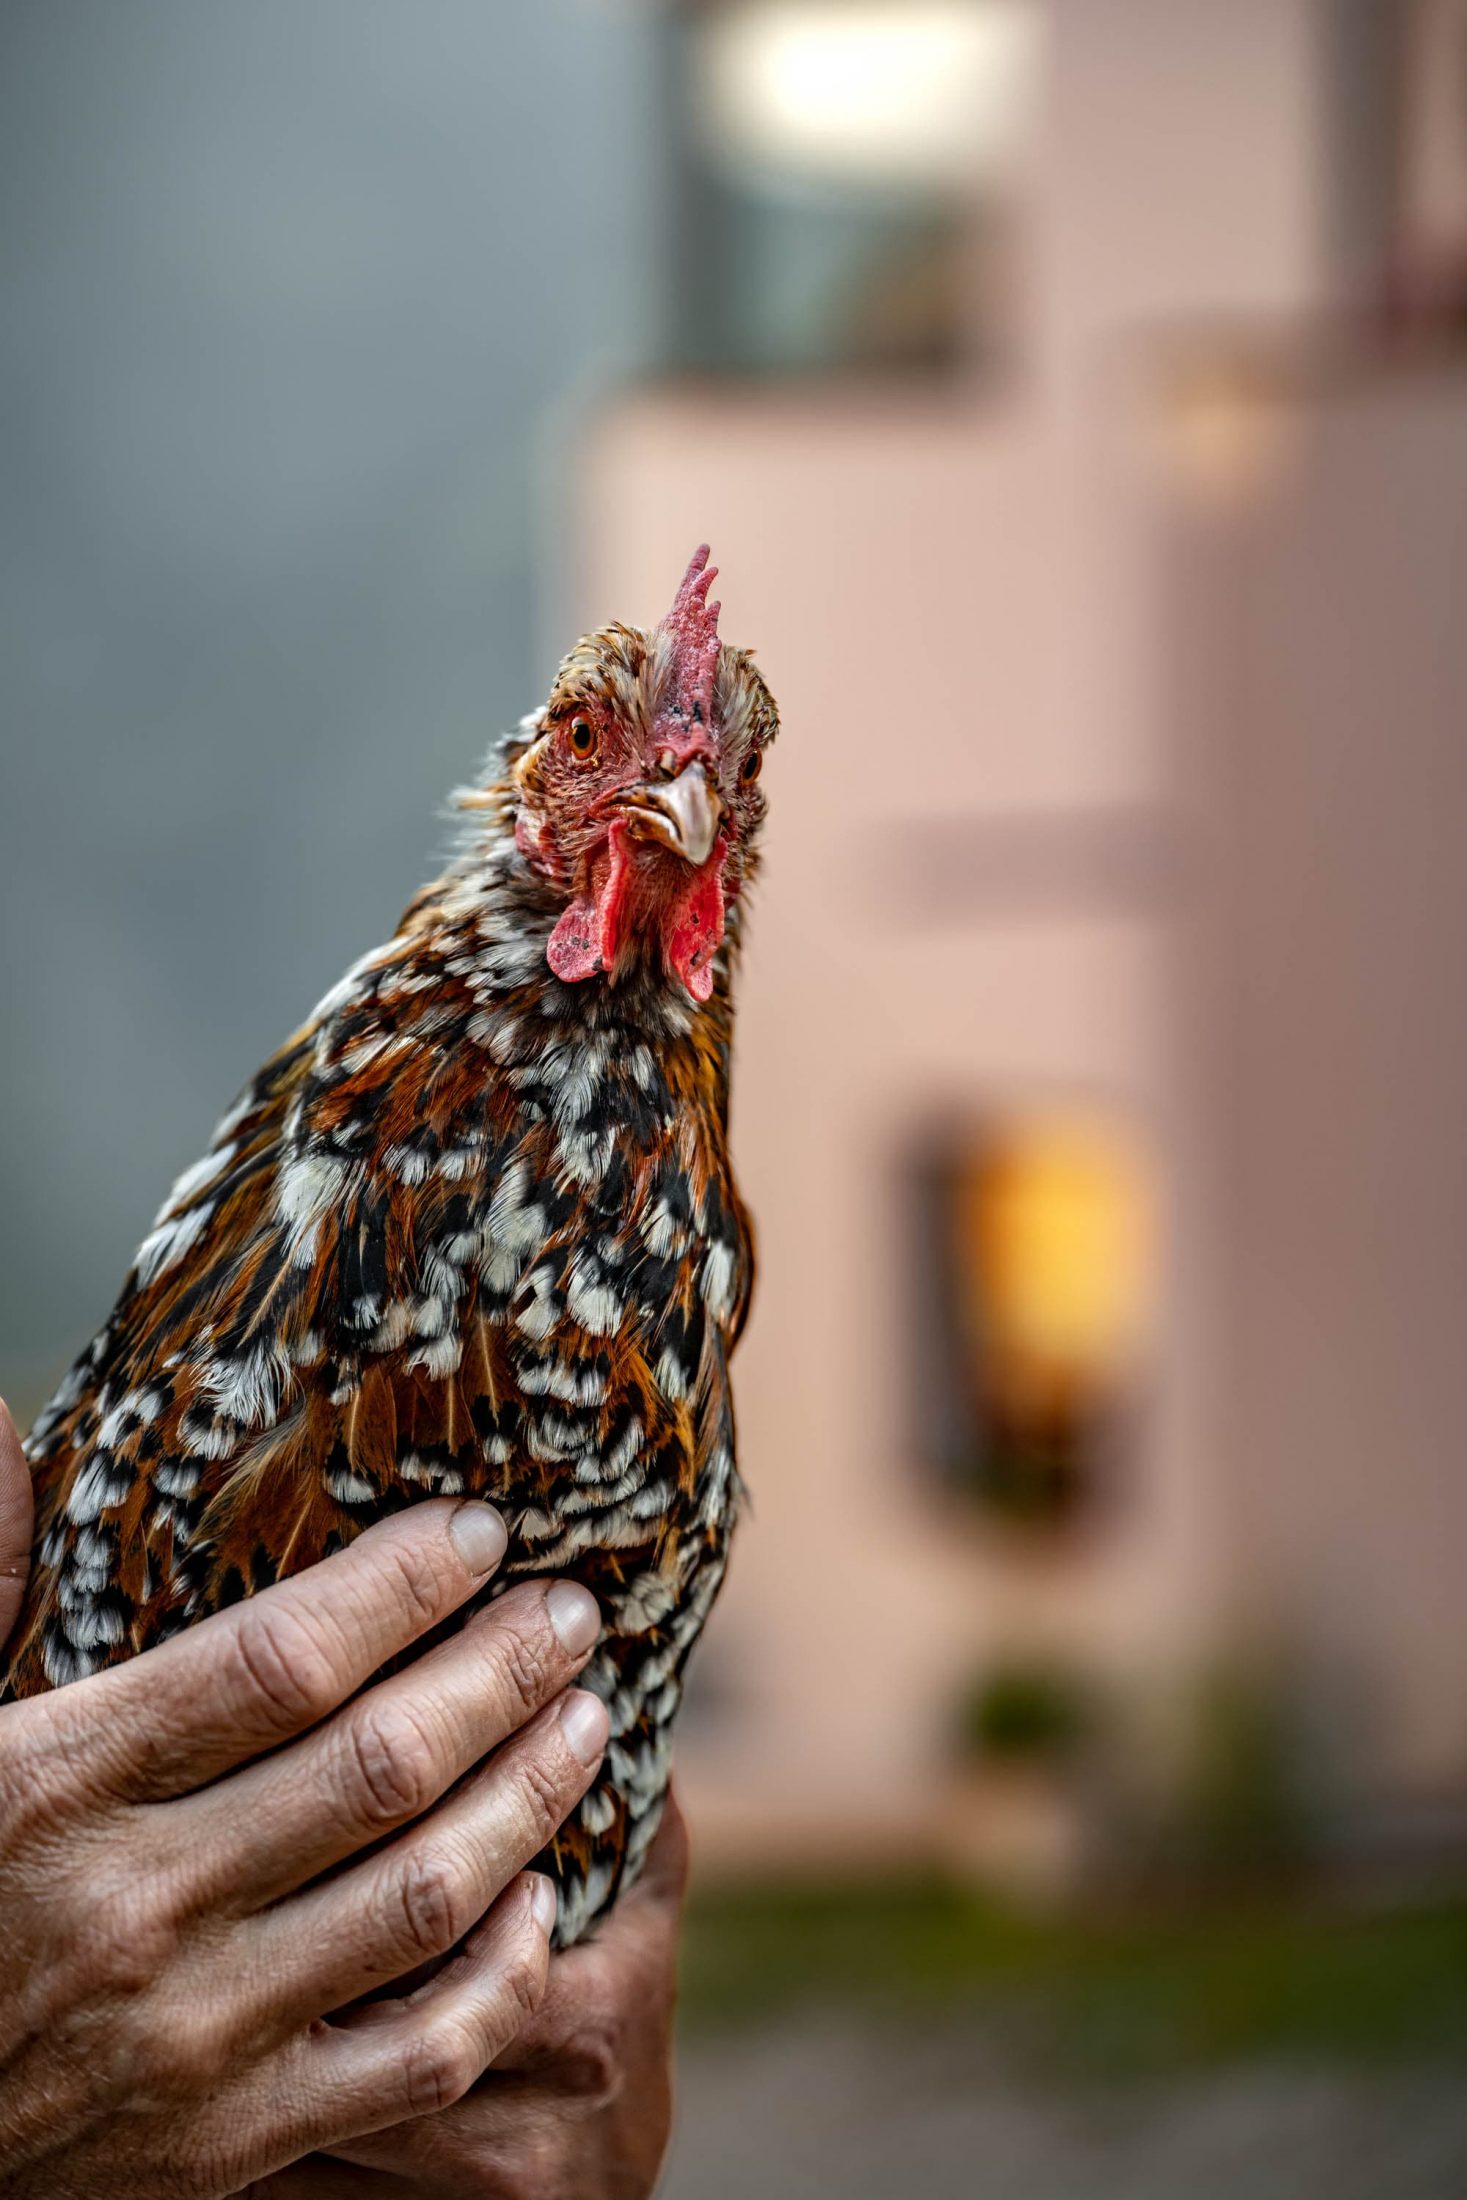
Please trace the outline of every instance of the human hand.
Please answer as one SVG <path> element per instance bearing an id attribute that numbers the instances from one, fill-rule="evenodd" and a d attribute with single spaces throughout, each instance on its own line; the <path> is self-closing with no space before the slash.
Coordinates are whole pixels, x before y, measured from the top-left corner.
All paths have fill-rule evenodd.
<path id="1" fill-rule="evenodd" d="M 596 1938 L 552 1957 L 545 1999 L 524 2029 L 465 2098 L 438 2114 L 423 2116 L 306 2160 L 251 2188 L 247 2200 L 649 2200 L 670 2135 L 672 2104 L 671 2046 L 680 1914 L 687 1873 L 687 1830 L 671 1797 L 642 1877 L 597 1929 Z"/>
<path id="2" fill-rule="evenodd" d="M 0 1936 L 8 1956 L 0 2000 L 0 2194 L 7 2200 L 75 2200 L 129 2184 L 152 2200 L 230 2194 L 309 2152 L 456 2102 L 522 2028 L 544 1993 L 553 1907 L 547 1882 L 523 1871 L 589 1785 L 606 1741 L 606 1711 L 593 1696 L 565 1687 L 588 1656 L 599 1622 L 594 1600 L 574 1583 L 518 1586 L 405 1671 L 370 1686 L 371 1676 L 481 1588 L 504 1554 L 504 1526 L 488 1507 L 431 1500 L 381 1523 L 339 1554 L 122 1666 L 0 1710 Z M 15 1493 L 25 1470 L 9 1418 L 0 1411 L 0 1547 L 0 1565 L 23 1566 L 29 1505 Z M 328 2016 L 464 1941 L 460 1952 L 416 1993 Z"/>

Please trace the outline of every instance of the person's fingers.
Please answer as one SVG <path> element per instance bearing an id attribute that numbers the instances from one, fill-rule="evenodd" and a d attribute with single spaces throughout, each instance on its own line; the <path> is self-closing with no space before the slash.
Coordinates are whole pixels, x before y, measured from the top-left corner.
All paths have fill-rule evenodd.
<path id="1" fill-rule="evenodd" d="M 471 2180 L 502 2148 L 508 2156 L 550 2117 L 579 2131 L 585 2118 L 613 2105 L 634 2084 L 638 2124 L 665 2126 L 668 2046 L 675 2003 L 677 1932 L 687 1873 L 688 1842 L 685 1821 L 670 1795 L 661 1827 L 638 1883 L 619 1899 L 592 1939 L 551 1957 L 541 2002 L 468 2095 L 440 2117 L 356 2137 L 333 2151 L 360 2169 L 426 2180 L 437 2176 L 447 2190 L 472 2189 Z"/>
<path id="2" fill-rule="evenodd" d="M 304 1740 L 168 1808 L 193 1904 L 245 1914 L 296 1890 L 327 1869 L 423 1815 L 461 1778 L 563 1690 L 587 1659 L 600 1629 L 596 1598 L 578 1583 L 527 1583 L 508 1592 L 453 1637 L 361 1696 Z"/>
<path id="3" fill-rule="evenodd" d="M 495 2073 L 548 2075 L 572 2094 L 596 2090 L 587 2075 L 602 2070 L 608 2060 L 607 2045 L 621 2032 L 625 2010 L 673 2002 L 681 1911 L 688 1875 L 689 1847 L 686 1823 L 672 1793 L 668 1794 L 662 1822 L 639 1879 L 617 1902 L 591 1939 L 554 1956 L 539 2011 L 496 2060 Z"/>
<path id="4" fill-rule="evenodd" d="M 460 2098 L 537 2002 L 543 1989 L 553 1908 L 537 1875 L 526 1874 L 504 1892 L 455 1958 L 415 1993 L 296 2033 L 199 2118 L 195 2142 L 227 2159 L 253 2160 L 261 2194 L 270 2190 L 269 2173 L 350 2138 L 431 2113 Z M 259 2160 L 265 2132 L 270 2158 Z"/>
<path id="5" fill-rule="evenodd" d="M 328 2009 L 337 2009 L 447 1952 L 478 1922 L 511 1879 L 543 1848 L 589 1785 L 605 1747 L 609 1722 L 604 1705 L 586 1691 L 572 1690 L 542 1713 L 433 1813 L 369 1859 L 245 1922 L 231 1939 L 225 1957 L 235 1980 L 245 1979 L 238 2003 L 253 2022 L 266 2021 L 282 2034 Z"/>
<path id="6" fill-rule="evenodd" d="M 543 1993 L 554 1913 L 553 1894 L 546 1879 L 527 1872 L 500 1897 L 456 1957 L 423 1986 L 402 2000 L 374 2003 L 344 2019 L 316 2027 L 296 2053 L 310 2098 L 308 2144 L 323 2147 L 443 2110 L 462 2099 L 534 2009 Z"/>
<path id="7" fill-rule="evenodd" d="M 187 1792 L 320 1723 L 385 1663 L 450 1614 L 495 1571 L 506 1545 L 505 1524 L 489 1505 L 427 1499 L 369 1529 L 346 1548 L 292 1578 L 203 1621 L 162 1646 L 60 1692 L 55 1716 L 77 1723 L 79 1776 L 131 1800 L 154 1800 Z"/>
<path id="8" fill-rule="evenodd" d="M 0 1649 L 4 1644 L 20 1611 L 29 1572 L 33 1513 L 31 1478 L 11 1416 L 4 1401 L 0 1399 Z"/>

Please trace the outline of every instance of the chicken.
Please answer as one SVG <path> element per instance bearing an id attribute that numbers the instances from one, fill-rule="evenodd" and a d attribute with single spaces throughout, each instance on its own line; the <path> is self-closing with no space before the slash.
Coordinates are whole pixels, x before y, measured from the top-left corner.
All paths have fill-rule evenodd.
<path id="1" fill-rule="evenodd" d="M 462 844 L 444 876 L 413 900 L 392 939 L 360 960 L 224 1116 L 208 1154 L 175 1183 L 107 1322 L 29 1434 L 37 1501 L 37 1559 L 6 1685 L 21 1697 L 95 1672 L 321 1558 L 383 1514 L 432 1493 L 488 1497 L 505 1511 L 511 1546 L 496 1586 L 528 1574 L 571 1573 L 599 1596 L 605 1629 L 583 1681 L 609 1704 L 611 1738 L 601 1774 L 543 1861 L 559 1886 L 558 1942 L 570 1944 L 637 1870 L 659 1821 L 685 1662 L 719 1589 L 739 1501 L 728 1365 L 751 1294 L 753 1246 L 726 1145 L 733 994 L 743 896 L 754 873 L 765 802 L 758 775 L 778 714 L 748 651 L 720 643 L 704 547 L 654 631 L 612 624 L 581 640 L 562 663 L 548 702 L 493 754 L 484 784 L 461 792 Z"/>

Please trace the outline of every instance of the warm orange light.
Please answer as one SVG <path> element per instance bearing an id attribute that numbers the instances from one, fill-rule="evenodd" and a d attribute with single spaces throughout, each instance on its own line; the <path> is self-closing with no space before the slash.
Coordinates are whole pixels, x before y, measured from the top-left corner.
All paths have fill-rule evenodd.
<path id="1" fill-rule="evenodd" d="M 1135 1143 L 1109 1120 L 1076 1113 L 1045 1113 L 1013 1122 L 988 1143 L 964 1179 L 960 1196 L 968 1288 L 976 1297 L 969 1310 L 991 1375 L 1054 1385 L 1092 1395 L 1116 1386 L 1130 1370 L 1150 1319 L 1156 1264 L 1156 1214 L 1151 1176 Z"/>

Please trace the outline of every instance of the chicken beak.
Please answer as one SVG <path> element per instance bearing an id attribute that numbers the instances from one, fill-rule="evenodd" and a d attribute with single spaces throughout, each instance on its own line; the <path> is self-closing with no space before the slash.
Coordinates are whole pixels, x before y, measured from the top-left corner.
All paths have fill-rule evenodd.
<path id="1" fill-rule="evenodd" d="M 672 779 L 648 783 L 638 788 L 630 810 L 635 829 L 666 844 L 696 869 L 707 863 L 717 837 L 723 808 L 719 794 L 710 783 L 702 760 L 695 759 Z"/>

